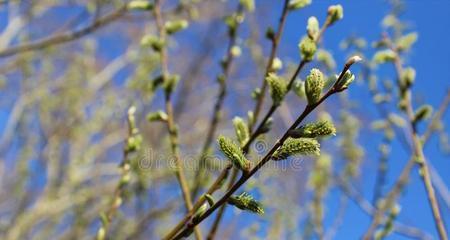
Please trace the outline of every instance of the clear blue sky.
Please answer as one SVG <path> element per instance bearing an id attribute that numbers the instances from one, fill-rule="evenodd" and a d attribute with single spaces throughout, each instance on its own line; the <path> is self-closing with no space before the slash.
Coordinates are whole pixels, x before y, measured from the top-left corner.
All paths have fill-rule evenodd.
<path id="1" fill-rule="evenodd" d="M 442 99 L 450 84 L 450 0 L 406 0 L 407 7 L 402 19 L 410 22 L 412 30 L 419 32 L 419 40 L 414 46 L 407 63 L 415 68 L 417 72 L 417 81 L 413 89 L 417 105 L 424 101 L 436 107 Z M 356 34 L 365 38 L 370 42 L 377 39 L 382 29 L 380 22 L 389 10 L 389 6 L 384 0 L 341 0 L 337 1 L 313 0 L 313 4 L 304 10 L 293 13 L 289 16 L 280 49 L 279 56 L 288 59 L 298 59 L 298 53 L 297 46 L 299 38 L 304 34 L 304 27 L 308 17 L 314 15 L 323 21 L 328 5 L 339 3 L 343 5 L 345 10 L 344 19 L 326 32 L 324 42 L 325 48 L 332 49 L 339 67 L 348 54 L 339 50 L 339 42 L 351 34 Z M 424 189 L 419 180 L 418 174 L 414 172 L 410 185 L 401 199 L 402 210 L 399 219 L 405 223 L 419 227 L 436 237 L 437 236 Z M 370 218 L 354 204 L 350 203 L 342 226 L 338 232 L 336 239 L 358 239 L 366 229 Z M 372 193 L 376 167 L 375 163 L 378 155 L 376 149 L 380 138 L 362 138 L 364 145 L 368 147 L 366 154 L 370 159 L 370 163 L 365 164 L 362 171 L 364 177 L 360 185 L 368 200 L 372 198 Z M 425 153 L 444 180 L 447 186 L 450 186 L 450 158 L 439 153 L 437 146 L 437 140 L 434 136 L 426 149 Z M 392 152 L 390 173 L 388 179 L 388 187 L 395 180 L 401 168 L 406 162 L 409 156 L 397 146 Z M 352 91 L 352 99 L 356 99 L 361 106 L 359 114 L 366 114 L 375 119 L 377 115 L 371 107 L 367 113 L 363 107 L 364 102 L 369 101 L 367 91 L 362 87 L 355 87 Z M 336 197 L 330 196 L 327 206 L 327 213 L 335 214 L 338 201 Z M 2 133 L 9 113 L 2 108 L 0 112 L 0 132 Z M 274 7 L 272 26 L 277 21 L 282 1 L 270 1 L 271 3 L 277 2 Z M 450 224 L 450 210 L 443 206 L 442 211 L 448 227 Z M 5 28 L 2 23 L 5 18 L 5 14 L 0 14 L 0 29 Z M 387 239 L 403 239 L 398 235 L 392 235 Z M 450 114 L 447 114 L 444 123 L 450 124 Z M 257 4 L 265 4 L 269 0 L 256 0 Z M 383 66 L 389 70 L 382 73 L 389 73 L 390 66 Z M 105 47 L 102 51 L 108 51 Z"/>

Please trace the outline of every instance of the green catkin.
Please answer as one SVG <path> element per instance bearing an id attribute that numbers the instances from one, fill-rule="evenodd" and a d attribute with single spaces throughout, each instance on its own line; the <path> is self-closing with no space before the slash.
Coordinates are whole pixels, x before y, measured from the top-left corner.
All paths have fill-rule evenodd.
<path id="1" fill-rule="evenodd" d="M 307 97 L 309 106 L 310 105 L 312 105 L 318 102 L 321 96 L 322 90 L 324 86 L 325 82 L 324 81 L 324 77 L 321 71 L 315 68 L 313 68 L 310 72 L 305 81 L 305 93 Z"/>
<path id="2" fill-rule="evenodd" d="M 305 7 L 311 4 L 312 1 L 310 0 L 291 0 L 289 3 L 288 8 L 291 10 L 297 10 Z"/>
<path id="3" fill-rule="evenodd" d="M 245 192 L 244 192 L 239 195 L 234 195 L 229 198 L 228 203 L 235 206 L 240 209 L 250 211 L 261 215 L 264 214 L 264 210 L 261 204 L 257 201 L 249 194 Z"/>
<path id="4" fill-rule="evenodd" d="M 312 61 L 317 50 L 317 48 L 316 44 L 314 40 L 307 36 L 305 36 L 300 42 L 298 46 L 299 46 L 300 54 L 303 60 L 306 61 Z"/>
<path id="5" fill-rule="evenodd" d="M 233 123 L 235 130 L 236 135 L 241 147 L 245 145 L 249 139 L 250 137 L 249 129 L 248 126 L 243 119 L 239 117 L 235 117 L 233 120 Z"/>
<path id="6" fill-rule="evenodd" d="M 266 78 L 267 84 L 268 82 L 270 94 L 273 101 L 274 105 L 280 105 L 284 98 L 287 92 L 287 84 L 285 80 L 274 73 L 269 73 L 269 74 Z"/>
<path id="7" fill-rule="evenodd" d="M 313 138 L 320 137 L 331 136 L 336 134 L 336 130 L 335 127 L 332 122 L 328 121 L 320 121 L 316 123 L 309 123 L 291 131 L 290 132 L 290 137 L 295 138 Z"/>
<path id="8" fill-rule="evenodd" d="M 288 138 L 280 148 L 278 148 L 272 156 L 272 160 L 273 159 L 277 161 L 286 159 L 291 156 L 298 155 L 320 155 L 320 146 L 319 142 L 315 139 L 309 138 Z"/>
<path id="9" fill-rule="evenodd" d="M 218 139 L 219 148 L 232 163 L 234 166 L 241 170 L 245 172 L 249 170 L 251 165 L 250 164 L 249 160 L 247 160 L 242 151 L 240 147 L 237 145 L 230 139 L 223 136 L 219 136 Z"/>

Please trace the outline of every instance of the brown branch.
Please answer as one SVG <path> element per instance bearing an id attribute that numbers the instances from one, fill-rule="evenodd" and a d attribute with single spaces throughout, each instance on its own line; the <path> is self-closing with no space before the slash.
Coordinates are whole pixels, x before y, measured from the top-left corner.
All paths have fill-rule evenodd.
<path id="1" fill-rule="evenodd" d="M 377 211 L 367 231 L 363 237 L 363 239 L 367 240 L 372 237 L 374 232 L 380 223 L 383 215 L 386 210 L 390 209 L 395 202 L 396 197 L 401 191 L 409 178 L 410 172 L 415 164 L 419 166 L 421 173 L 422 181 L 426 189 L 428 200 L 432 209 L 432 213 L 438 233 L 441 239 L 447 240 L 448 239 L 444 224 L 440 213 L 438 201 L 437 201 L 431 179 L 426 159 L 423 152 L 422 140 L 419 138 L 414 121 L 415 115 L 412 105 L 411 90 L 407 89 L 403 100 L 405 104 L 405 109 L 410 125 L 409 134 L 412 141 L 413 155 L 406 165 L 392 191 L 388 195 L 383 205 Z M 403 73 L 403 69 L 399 53 L 396 48 L 391 46 L 391 47 L 396 53 L 396 57 L 394 61 L 394 65 L 396 70 L 398 84 L 400 85 L 400 79 Z"/>
<path id="2" fill-rule="evenodd" d="M 289 0 L 285 0 L 284 3 L 282 13 L 280 17 L 277 31 L 272 41 L 271 51 L 269 57 L 262 82 L 261 91 L 256 101 L 256 103 L 254 111 L 253 111 L 255 120 L 256 119 L 258 119 L 264 101 L 266 89 L 267 89 L 267 83 L 265 79 L 268 75 L 269 73 L 273 71 L 272 67 L 274 59 L 275 59 L 278 47 L 282 34 L 286 20 L 286 19 L 289 9 L 288 10 Z M 250 126 L 250 130 L 252 130 L 254 126 Z"/>
<path id="3" fill-rule="evenodd" d="M 174 121 L 173 108 L 171 99 L 172 91 L 166 89 L 165 94 L 165 105 L 166 111 L 168 118 L 166 122 L 168 133 L 169 131 L 169 136 L 172 154 L 173 154 L 176 166 L 174 171 L 181 189 L 182 194 L 184 199 L 185 206 L 188 213 L 192 208 L 192 202 L 189 188 L 188 184 L 183 167 L 182 161 L 180 156 L 178 142 L 178 137 L 177 128 Z M 153 12 L 155 17 L 158 33 L 159 31 L 159 37 L 164 43 L 166 40 L 166 32 L 161 12 L 161 0 L 155 0 L 155 6 Z M 168 59 L 167 50 L 165 46 L 160 50 L 160 57 L 163 80 L 165 81 L 169 81 L 170 75 L 168 67 Z M 201 233 L 199 228 L 194 228 L 195 235 L 197 240 L 202 239 Z"/>
<path id="4" fill-rule="evenodd" d="M 226 82 L 229 77 L 230 72 L 232 63 L 234 59 L 232 51 L 233 46 L 236 44 L 237 36 L 237 31 L 239 23 L 234 30 L 229 32 L 229 40 L 227 49 L 227 53 L 225 59 L 222 64 L 222 68 L 223 70 L 221 78 L 223 78 L 219 82 L 220 86 L 218 95 L 216 101 L 214 105 L 212 117 L 210 121 L 206 136 L 201 152 L 199 156 L 199 161 L 198 170 L 196 171 L 195 178 L 194 188 L 192 192 L 193 198 L 195 198 L 199 191 L 204 180 L 205 176 L 204 166 L 206 162 L 208 150 L 209 150 L 216 132 L 217 127 L 221 117 L 221 110 L 226 96 L 227 90 L 227 86 Z M 236 12 L 238 15 L 243 14 L 243 7 L 239 2 Z"/>
<path id="5" fill-rule="evenodd" d="M 248 173 L 244 173 L 232 187 L 212 206 L 202 215 L 195 219 L 191 219 L 190 222 L 185 222 L 186 226 L 184 230 L 183 230 L 175 236 L 171 235 L 166 236 L 164 239 L 179 239 L 188 236 L 190 233 L 192 228 L 196 226 L 213 213 L 219 207 L 227 202 L 229 197 L 257 172 L 268 162 L 270 161 L 272 156 L 277 149 L 283 144 L 285 140 L 289 138 L 289 131 L 294 129 L 318 106 L 323 102 L 330 96 L 334 94 L 345 90 L 347 88 L 342 88 L 338 89 L 338 84 L 342 79 L 345 73 L 350 67 L 354 62 L 351 63 L 347 62 L 344 67 L 343 70 L 333 86 L 322 97 L 316 104 L 307 105 L 302 113 L 286 132 L 284 134 L 275 144 L 270 151 L 266 154 L 264 158 L 257 163 Z"/>
<path id="6" fill-rule="evenodd" d="M 41 39 L 33 41 L 35 42 L 26 43 L 1 50 L 0 51 L 0 57 L 8 57 L 20 53 L 37 50 L 41 50 L 52 46 L 61 44 L 69 42 L 80 38 L 89 34 L 114 21 L 119 18 L 126 13 L 127 9 L 126 5 L 124 5 L 119 8 L 105 16 L 99 18 L 88 26 L 76 31 L 68 32 L 54 35 Z"/>

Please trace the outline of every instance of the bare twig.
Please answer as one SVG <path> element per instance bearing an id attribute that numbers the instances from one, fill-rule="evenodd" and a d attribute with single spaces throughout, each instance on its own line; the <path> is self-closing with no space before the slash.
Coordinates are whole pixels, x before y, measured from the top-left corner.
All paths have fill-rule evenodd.
<path id="1" fill-rule="evenodd" d="M 34 42 L 26 43 L 22 45 L 15 46 L 8 48 L 0 50 L 0 57 L 6 57 L 14 55 L 20 53 L 29 51 L 40 50 L 44 49 L 48 47 L 61 44 L 75 40 L 87 35 L 114 21 L 122 16 L 127 10 L 126 5 L 123 5 L 111 13 L 98 19 L 86 27 L 82 28 L 82 29 L 70 32 L 53 35 L 39 40 L 35 40 Z"/>
<path id="2" fill-rule="evenodd" d="M 174 171 L 181 189 L 184 200 L 185 206 L 188 213 L 192 208 L 192 203 L 189 186 L 185 176 L 185 173 L 182 165 L 182 161 L 180 156 L 178 142 L 178 131 L 174 121 L 174 118 L 172 102 L 171 100 L 172 90 L 165 90 L 165 106 L 168 118 L 166 122 L 170 140 L 172 154 L 174 155 L 176 167 Z M 159 36 L 162 41 L 166 41 L 166 32 L 161 12 L 161 0 L 155 0 L 155 6 L 153 11 L 156 21 L 157 28 L 159 33 Z M 160 51 L 160 58 L 162 71 L 163 81 L 169 81 L 170 76 L 168 66 L 168 58 L 167 51 L 164 46 Z M 202 239 L 201 233 L 199 228 L 194 228 L 195 235 L 198 240 Z"/>

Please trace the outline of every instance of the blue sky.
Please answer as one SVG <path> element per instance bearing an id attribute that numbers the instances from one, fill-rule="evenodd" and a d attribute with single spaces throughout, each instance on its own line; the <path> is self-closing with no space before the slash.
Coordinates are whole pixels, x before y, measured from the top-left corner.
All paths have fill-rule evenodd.
<path id="1" fill-rule="evenodd" d="M 450 86 L 450 0 L 407 0 L 406 12 L 402 15 L 402 19 L 410 23 L 411 31 L 419 32 L 419 40 L 415 45 L 406 63 L 416 69 L 417 73 L 416 83 L 413 89 L 416 106 L 426 102 L 436 107 L 440 103 Z M 297 46 L 299 38 L 304 34 L 304 27 L 308 17 L 314 15 L 323 21 L 328 5 L 339 3 L 343 5 L 345 10 L 344 19 L 332 27 L 325 33 L 324 46 L 332 50 L 338 66 L 342 65 L 348 53 L 339 50 L 340 41 L 352 34 L 362 36 L 370 42 L 378 38 L 382 30 L 380 22 L 389 10 L 389 6 L 384 0 L 343 0 L 337 1 L 313 0 L 313 4 L 304 10 L 295 12 L 289 16 L 279 52 L 279 56 L 283 59 L 298 59 L 298 51 Z M 435 237 L 437 236 L 424 189 L 416 171 L 412 176 L 410 185 L 401 199 L 402 210 L 399 219 L 405 223 L 422 228 Z M 357 239 L 365 231 L 370 218 L 354 204 L 350 203 L 342 226 L 336 235 L 336 239 Z M 368 147 L 366 155 L 371 159 L 364 166 L 362 172 L 364 176 L 358 185 L 367 199 L 371 199 L 376 168 L 377 148 L 380 138 L 371 138 L 365 137 L 360 140 Z M 438 171 L 448 187 L 450 185 L 450 158 L 441 154 L 438 150 L 436 137 L 433 137 L 426 149 L 425 153 L 428 159 Z M 399 146 L 395 144 L 391 159 L 391 166 L 388 178 L 388 189 L 409 157 Z M 368 94 L 364 87 L 356 86 L 351 92 L 350 97 L 360 103 L 359 114 L 366 114 L 372 118 L 378 118 L 372 106 L 367 113 L 363 103 L 369 101 Z M 327 203 L 327 212 L 334 215 L 337 207 L 336 197 L 332 194 Z M 0 133 L 3 133 L 5 121 L 10 114 L 6 109 L 0 109 Z M 276 23 L 281 5 L 281 0 L 274 8 L 272 26 Z M 450 225 L 450 210 L 442 205 L 442 211 L 445 221 Z M 392 73 L 392 67 L 387 65 L 380 72 L 386 76 Z M 99 51 L 109 52 L 107 46 L 115 42 L 107 42 Z M 6 16 L 0 13 L 0 30 L 4 27 L 2 23 Z M 450 123 L 450 114 L 447 114 L 443 123 Z M 388 239 L 403 239 L 398 235 L 392 235 Z M 265 4 L 268 0 L 256 0 L 257 4 Z"/>

